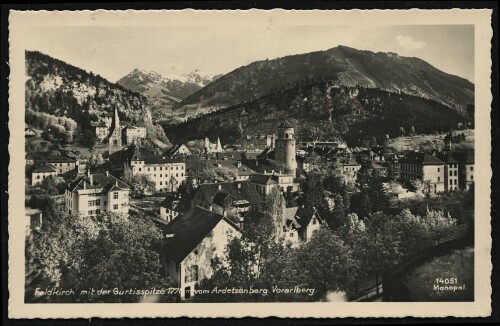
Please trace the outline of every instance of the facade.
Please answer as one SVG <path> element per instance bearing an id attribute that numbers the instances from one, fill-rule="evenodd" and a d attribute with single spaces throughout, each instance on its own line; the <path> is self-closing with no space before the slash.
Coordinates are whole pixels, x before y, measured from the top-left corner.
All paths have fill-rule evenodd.
<path id="1" fill-rule="evenodd" d="M 324 222 L 315 208 L 297 207 L 290 207 L 285 209 L 285 220 L 283 226 L 283 231 L 284 241 L 291 244 L 293 248 L 296 247 L 310 240 L 313 235 L 321 226 Z"/>
<path id="2" fill-rule="evenodd" d="M 240 229 L 231 221 L 227 218 L 219 214 L 195 206 L 190 212 L 175 219 L 165 227 L 163 231 L 165 235 L 165 244 L 160 256 L 165 272 L 166 276 L 175 281 L 180 291 L 180 298 L 183 300 L 191 298 L 195 293 L 197 286 L 203 279 L 211 277 L 214 271 L 213 263 L 213 259 L 217 258 L 223 262 L 226 255 L 225 247 L 232 239 L 241 237 Z"/>
<path id="3" fill-rule="evenodd" d="M 95 126 L 95 130 L 96 138 L 100 141 L 102 142 L 103 141 L 108 137 L 109 128 L 108 127 L 104 122 L 101 122 Z"/>
<path id="4" fill-rule="evenodd" d="M 172 192 L 177 191 L 178 187 L 186 180 L 186 164 L 182 158 L 171 158 L 158 156 L 144 148 L 138 148 L 134 146 L 128 149 L 131 155 L 128 160 L 128 166 L 131 170 L 132 175 L 143 174 L 147 175 L 151 180 L 155 182 L 155 191 L 166 192 Z"/>
<path id="5" fill-rule="evenodd" d="M 189 201 L 178 198 L 174 196 L 167 196 L 160 206 L 160 218 L 168 223 L 180 215 L 182 215 L 188 212 L 191 206 Z"/>
<path id="6" fill-rule="evenodd" d="M 429 188 L 424 190 L 432 194 L 445 191 L 445 163 L 438 158 L 427 153 L 415 152 L 409 152 L 399 161 L 401 178 L 408 181 L 417 180 L 428 183 Z"/>
<path id="7" fill-rule="evenodd" d="M 275 141 L 275 160 L 286 168 L 290 170 L 292 175 L 295 176 L 297 167 L 296 156 L 296 145 L 294 135 L 294 129 L 288 121 L 284 121 L 278 128 L 278 135 Z"/>
<path id="8" fill-rule="evenodd" d="M 132 144 L 136 144 L 142 139 L 146 138 L 146 127 L 142 124 L 137 123 L 139 124 L 133 125 L 128 125 L 124 128 L 122 129 L 123 137 L 124 140 L 126 145 L 128 146 Z"/>
<path id="9" fill-rule="evenodd" d="M 119 116 L 117 107 L 115 107 L 114 112 L 113 121 L 109 130 L 108 138 L 107 138 L 109 154 L 118 151 L 122 149 L 122 135 Z"/>
<path id="10" fill-rule="evenodd" d="M 460 189 L 467 190 L 471 189 L 474 183 L 474 165 L 475 161 L 474 156 L 474 150 L 468 150 L 461 152 L 456 152 L 452 153 L 453 158 L 455 158 L 459 163 L 459 168 L 458 172 L 459 178 L 459 183 Z"/>
<path id="11" fill-rule="evenodd" d="M 120 180 L 107 172 L 104 174 L 92 174 L 88 172 L 85 176 L 80 177 L 68 185 L 65 194 L 65 203 L 66 211 L 70 214 L 80 214 L 83 216 L 90 216 L 99 214 L 106 211 L 116 213 L 128 213 L 129 209 L 129 197 L 130 187 Z"/>
<path id="12" fill-rule="evenodd" d="M 33 170 L 32 174 L 32 178 L 31 185 L 34 186 L 38 186 L 42 184 L 43 180 L 49 177 L 57 177 L 58 174 L 56 168 L 50 164 L 44 164 L 39 166 Z"/>
<path id="13" fill-rule="evenodd" d="M 459 174 L 458 176 L 459 165 L 457 160 L 453 158 L 453 156 L 448 153 L 448 154 L 439 155 L 439 157 L 445 164 L 444 168 L 445 188 L 446 191 L 453 191 L 459 189 Z"/>

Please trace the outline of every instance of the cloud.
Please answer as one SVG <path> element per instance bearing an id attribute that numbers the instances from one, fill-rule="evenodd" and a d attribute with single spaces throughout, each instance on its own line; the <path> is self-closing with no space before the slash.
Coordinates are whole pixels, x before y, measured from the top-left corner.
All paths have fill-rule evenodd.
<path id="1" fill-rule="evenodd" d="M 413 39 L 414 38 L 407 36 L 399 35 L 395 38 L 400 46 L 407 50 L 416 50 L 421 49 L 426 46 L 426 42 L 422 41 L 417 41 Z"/>

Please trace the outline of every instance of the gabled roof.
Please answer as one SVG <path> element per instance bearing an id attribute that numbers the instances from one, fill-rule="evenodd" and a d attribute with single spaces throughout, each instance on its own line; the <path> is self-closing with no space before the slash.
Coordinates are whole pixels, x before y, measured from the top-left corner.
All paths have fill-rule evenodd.
<path id="1" fill-rule="evenodd" d="M 214 212 L 203 209 L 199 207 L 195 207 L 186 214 L 176 218 L 166 226 L 163 230 L 166 237 L 164 244 L 163 254 L 168 258 L 172 259 L 178 263 L 182 262 L 211 231 L 223 220 L 235 228 L 235 230 L 239 230 L 234 224 L 221 215 Z"/>
<path id="2" fill-rule="evenodd" d="M 250 180 L 254 183 L 265 185 L 267 184 L 268 185 L 276 184 L 276 182 L 277 181 L 273 180 L 273 175 L 255 174 L 250 176 Z"/>
<path id="3" fill-rule="evenodd" d="M 160 156 L 156 155 L 151 151 L 146 148 L 133 146 L 130 146 L 127 152 L 130 161 L 144 161 L 145 164 L 158 164 L 177 163 L 181 163 L 185 161 L 181 158 L 173 158 L 164 156 Z"/>
<path id="4" fill-rule="evenodd" d="M 408 153 L 399 161 L 402 163 L 414 164 L 425 165 L 440 165 L 445 163 L 438 158 L 429 154 L 420 152 L 415 152 L 413 151 Z"/>
<path id="5" fill-rule="evenodd" d="M 56 168 L 50 164 L 44 164 L 39 166 L 31 173 L 53 173 L 57 172 Z"/>
<path id="6" fill-rule="evenodd" d="M 76 159 L 67 157 L 59 154 L 50 154 L 45 160 L 46 162 L 51 163 L 75 163 L 76 161 Z"/>
<path id="7" fill-rule="evenodd" d="M 88 175 L 82 176 L 77 179 L 70 184 L 68 189 L 72 192 L 84 189 L 84 181 L 85 183 L 85 189 L 100 189 L 107 192 L 113 190 L 129 190 L 130 188 L 126 183 L 115 177 L 110 174 L 92 174 L 92 184 L 90 184 L 90 178 Z"/>
<path id="8" fill-rule="evenodd" d="M 190 202 L 186 200 L 180 199 L 172 195 L 167 195 L 163 202 L 160 205 L 160 206 L 177 212 L 183 214 L 190 210 Z"/>
<path id="9" fill-rule="evenodd" d="M 214 197 L 220 192 L 230 195 L 236 200 L 246 200 L 252 205 L 263 204 L 264 202 L 263 198 L 259 194 L 255 188 L 250 182 L 246 181 L 238 181 L 236 182 L 227 182 L 221 183 L 203 184 L 199 185 L 198 192 L 203 193 L 205 200 L 209 203 L 213 203 Z M 238 189 L 238 184 L 241 186 Z"/>
<path id="10" fill-rule="evenodd" d="M 322 220 L 315 208 L 305 207 L 289 207 L 285 209 L 285 224 L 284 226 L 288 227 L 288 228 L 292 226 L 296 228 L 303 228 L 308 226 L 311 220 L 316 213 L 320 223 L 322 223 Z"/>

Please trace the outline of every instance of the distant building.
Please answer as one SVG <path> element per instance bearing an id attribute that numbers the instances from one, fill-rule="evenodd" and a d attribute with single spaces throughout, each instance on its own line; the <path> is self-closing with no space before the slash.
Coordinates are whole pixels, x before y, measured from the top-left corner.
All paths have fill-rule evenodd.
<path id="1" fill-rule="evenodd" d="M 27 207 L 25 207 L 25 221 L 26 223 L 25 228 L 26 226 L 25 232 L 26 236 L 29 236 L 32 232 L 34 230 L 40 230 L 42 225 L 42 211 L 39 209 L 35 209 Z"/>
<path id="2" fill-rule="evenodd" d="M 80 214 L 83 216 L 90 216 L 100 214 L 106 211 L 116 213 L 128 213 L 129 209 L 129 197 L 130 187 L 120 180 L 107 172 L 104 174 L 92 174 L 89 172 L 84 176 L 80 177 L 68 185 L 65 194 L 65 203 L 66 211 L 71 214 Z"/>
<path id="3" fill-rule="evenodd" d="M 453 191 L 459 189 L 459 174 L 458 176 L 459 165 L 458 161 L 450 154 L 442 154 L 437 156 L 445 163 L 444 167 L 445 189 L 447 191 Z"/>
<path id="4" fill-rule="evenodd" d="M 445 191 L 444 162 L 438 158 L 427 153 L 415 152 L 409 152 L 399 161 L 401 178 L 408 181 L 417 180 L 429 183 L 429 189 L 425 190 L 432 194 Z"/>
<path id="5" fill-rule="evenodd" d="M 109 129 L 109 127 L 103 122 L 99 122 L 95 127 L 95 134 L 97 139 L 102 142 L 103 141 L 108 137 Z"/>
<path id="6" fill-rule="evenodd" d="M 458 170 L 459 178 L 459 182 L 460 188 L 466 190 L 470 189 L 474 182 L 474 162 L 475 164 L 474 151 L 472 150 L 466 150 L 468 151 L 456 152 L 452 153 L 453 158 L 459 162 L 459 172 Z"/>
<path id="7" fill-rule="evenodd" d="M 294 135 L 294 128 L 288 121 L 284 121 L 278 128 L 278 135 L 275 141 L 275 160 L 289 170 L 290 170 L 292 175 L 295 176 L 297 167 L 296 156 L 296 147 Z"/>
<path id="8" fill-rule="evenodd" d="M 240 229 L 229 219 L 220 214 L 195 206 L 190 212 L 175 219 L 164 227 L 165 240 L 163 249 L 160 255 L 166 276 L 173 280 L 179 289 L 180 299 L 184 300 L 192 297 L 199 282 L 212 276 L 214 272 L 213 260 L 217 258 L 224 263 L 226 255 L 226 247 L 232 239 L 241 237 Z"/>
<path id="9" fill-rule="evenodd" d="M 50 164 L 44 164 L 35 168 L 32 173 L 32 180 L 31 185 L 34 186 L 38 186 L 42 184 L 43 180 L 49 177 L 56 177 L 58 173 L 57 172 L 56 168 Z"/>
<path id="10" fill-rule="evenodd" d="M 248 181 L 237 181 L 235 182 L 225 182 L 199 185 L 195 195 L 192 201 L 192 205 L 201 207 L 210 210 L 214 210 L 214 206 L 221 208 L 220 212 L 222 213 L 231 206 L 239 213 L 244 213 L 251 210 L 262 211 L 264 207 L 264 199 L 259 194 L 253 185 Z M 241 216 L 245 214 L 238 214 Z"/>
<path id="11" fill-rule="evenodd" d="M 204 151 L 209 154 L 212 153 L 218 153 L 223 151 L 223 150 L 220 139 L 218 136 L 217 139 L 216 143 L 211 143 L 208 137 L 205 137 L 204 144 Z"/>
<path id="12" fill-rule="evenodd" d="M 186 164 L 182 158 L 170 158 L 156 155 L 147 149 L 132 146 L 127 150 L 129 156 L 126 162 L 127 168 L 131 169 L 132 175 L 143 174 L 147 175 L 151 180 L 155 182 L 155 190 L 162 192 L 172 192 L 177 191 L 178 187 L 186 180 Z"/>
<path id="13" fill-rule="evenodd" d="M 124 142 L 128 146 L 132 144 L 138 144 L 139 141 L 146 138 L 146 128 L 144 124 L 145 123 L 139 122 L 135 125 L 129 124 L 125 126 L 122 130 L 122 134 Z"/>
<path id="14" fill-rule="evenodd" d="M 340 163 L 341 169 L 341 173 L 345 183 L 351 183 L 356 181 L 357 175 L 359 171 L 361 168 L 361 164 L 358 163 L 355 159 L 351 158 L 350 158 Z"/>
<path id="15" fill-rule="evenodd" d="M 189 210 L 191 205 L 189 201 L 176 197 L 172 195 L 168 195 L 165 199 L 160 205 L 160 218 L 164 220 L 168 223 L 170 222 L 178 216 L 186 214 Z"/>
<path id="16" fill-rule="evenodd" d="M 170 157 L 185 156 L 192 155 L 192 153 L 190 149 L 184 144 L 179 144 L 174 146 L 173 146 L 165 151 L 164 154 L 164 156 Z"/>
<path id="17" fill-rule="evenodd" d="M 36 131 L 34 129 L 30 128 L 25 128 L 25 137 L 35 137 L 36 135 Z"/>
<path id="18" fill-rule="evenodd" d="M 67 157 L 62 155 L 58 152 L 31 152 L 25 154 L 25 165 L 42 165 L 49 164 L 53 166 L 56 170 L 58 175 L 64 174 L 75 169 L 79 163 L 78 159 Z"/>
<path id="19" fill-rule="evenodd" d="M 107 138 L 109 154 L 118 151 L 122 149 L 122 135 L 119 116 L 117 107 L 115 106 L 114 110 L 114 114 L 113 121 L 109 130 L 108 138 Z"/>

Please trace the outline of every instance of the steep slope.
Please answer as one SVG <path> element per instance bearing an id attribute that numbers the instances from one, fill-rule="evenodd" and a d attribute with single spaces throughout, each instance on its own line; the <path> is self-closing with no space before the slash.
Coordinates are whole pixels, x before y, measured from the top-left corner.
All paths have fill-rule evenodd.
<path id="1" fill-rule="evenodd" d="M 36 51 L 25 51 L 26 80 L 25 87 L 25 99 L 26 119 L 28 123 L 43 128 L 54 125 L 58 128 L 66 123 L 70 125 L 77 124 L 81 130 L 92 130 L 91 122 L 97 121 L 100 116 L 112 114 L 114 107 L 118 107 L 120 119 L 134 122 L 143 121 L 150 130 L 151 139 L 161 138 L 166 141 L 161 127 L 153 125 L 153 120 L 145 97 L 138 93 L 129 90 L 117 84 L 111 83 L 102 77 Z"/>
<path id="2" fill-rule="evenodd" d="M 227 74 L 183 100 L 179 106 L 181 112 L 184 111 L 191 115 L 189 111 L 205 113 L 216 108 L 226 107 L 253 100 L 276 91 L 301 86 L 311 85 L 320 81 L 329 81 L 338 86 L 376 88 L 392 92 L 400 92 L 433 100 L 444 104 L 459 111 L 464 111 L 468 104 L 474 103 L 474 85 L 465 79 L 442 72 L 421 59 L 410 57 L 402 57 L 393 53 L 376 53 L 368 51 L 362 51 L 343 46 L 339 46 L 328 50 L 289 56 L 272 60 L 258 61 L 237 69 Z"/>
<path id="3" fill-rule="evenodd" d="M 164 125 L 166 135 L 179 141 L 201 138 L 205 135 L 212 137 L 220 136 L 223 143 L 232 143 L 245 134 L 274 134 L 279 123 L 287 118 L 297 129 L 296 133 L 301 140 L 319 139 L 324 140 L 342 140 L 353 146 L 369 143 L 383 143 L 386 139 L 408 134 L 412 131 L 416 133 L 424 133 L 443 132 L 461 125 L 470 127 L 474 120 L 469 115 L 461 113 L 436 101 L 402 93 L 400 94 L 369 87 L 340 87 L 330 82 L 319 82 L 313 85 L 301 86 L 275 92 L 255 100 L 190 119 L 186 122 L 175 126 Z"/>

